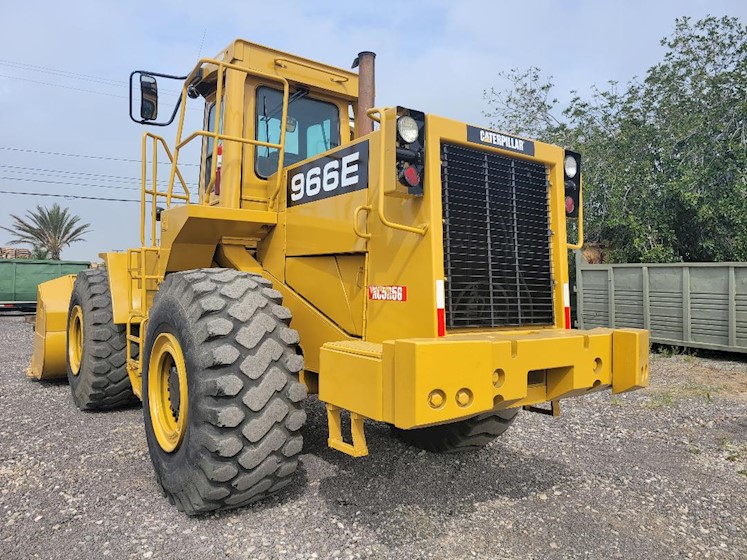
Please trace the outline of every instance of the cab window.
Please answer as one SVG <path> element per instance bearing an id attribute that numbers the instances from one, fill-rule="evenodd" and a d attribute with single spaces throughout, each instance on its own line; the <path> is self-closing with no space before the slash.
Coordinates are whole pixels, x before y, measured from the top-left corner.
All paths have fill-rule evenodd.
<path id="1" fill-rule="evenodd" d="M 340 129 L 339 108 L 334 104 L 311 99 L 302 94 L 296 93 L 289 101 L 287 122 L 286 127 L 284 165 L 289 165 L 322 153 L 340 145 Z M 279 143 L 280 139 L 283 95 L 282 91 L 260 86 L 257 91 L 256 139 L 264 142 Z M 277 172 L 279 150 L 258 145 L 255 149 L 255 173 L 263 179 Z"/>
<path id="2" fill-rule="evenodd" d="M 212 171 L 212 166 L 214 139 L 211 137 L 205 137 L 205 161 L 203 179 L 203 189 L 207 190 L 209 184 Z M 205 126 L 205 130 L 209 132 L 215 132 L 215 123 L 216 103 L 212 102 L 208 107 Z M 221 103 L 221 121 L 223 120 L 223 103 Z M 222 133 L 223 126 L 221 122 L 220 132 Z"/>

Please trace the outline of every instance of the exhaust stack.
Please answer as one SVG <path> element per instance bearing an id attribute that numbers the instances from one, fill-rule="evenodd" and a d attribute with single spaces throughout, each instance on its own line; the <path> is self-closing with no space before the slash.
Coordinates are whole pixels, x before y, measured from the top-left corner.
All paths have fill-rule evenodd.
<path id="1" fill-rule="evenodd" d="M 359 53 L 352 66 L 354 68 L 358 67 L 359 81 L 356 123 L 356 137 L 360 137 L 373 132 L 373 122 L 371 118 L 366 115 L 367 111 L 375 106 L 375 61 L 376 53 L 368 51 L 364 51 Z"/>

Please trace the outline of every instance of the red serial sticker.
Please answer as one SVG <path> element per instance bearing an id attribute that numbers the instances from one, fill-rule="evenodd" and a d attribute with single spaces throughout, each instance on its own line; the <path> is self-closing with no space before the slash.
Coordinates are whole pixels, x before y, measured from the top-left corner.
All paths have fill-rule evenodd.
<path id="1" fill-rule="evenodd" d="M 394 301 L 403 302 L 407 300 L 407 286 L 368 286 L 368 294 L 369 300 L 386 301 Z"/>

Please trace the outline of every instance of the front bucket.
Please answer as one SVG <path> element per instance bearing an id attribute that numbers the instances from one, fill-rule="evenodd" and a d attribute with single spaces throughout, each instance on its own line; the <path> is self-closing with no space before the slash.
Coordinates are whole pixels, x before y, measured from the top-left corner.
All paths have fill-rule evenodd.
<path id="1" fill-rule="evenodd" d="M 66 337 L 68 309 L 76 275 L 67 275 L 38 285 L 37 308 L 35 327 L 34 349 L 30 366 L 27 371 L 27 376 L 38 379 L 49 379 L 66 377 Z"/>

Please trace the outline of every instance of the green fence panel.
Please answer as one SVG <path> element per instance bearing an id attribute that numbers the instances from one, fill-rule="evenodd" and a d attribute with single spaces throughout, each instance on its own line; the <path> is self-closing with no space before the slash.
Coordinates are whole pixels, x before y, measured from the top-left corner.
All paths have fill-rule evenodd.
<path id="1" fill-rule="evenodd" d="M 649 328 L 652 342 L 690 347 L 747 353 L 747 263 L 730 262 L 720 263 L 675 263 L 606 264 L 596 265 L 585 263 L 581 253 L 576 252 L 577 287 L 577 321 L 579 328 L 612 327 Z"/>

